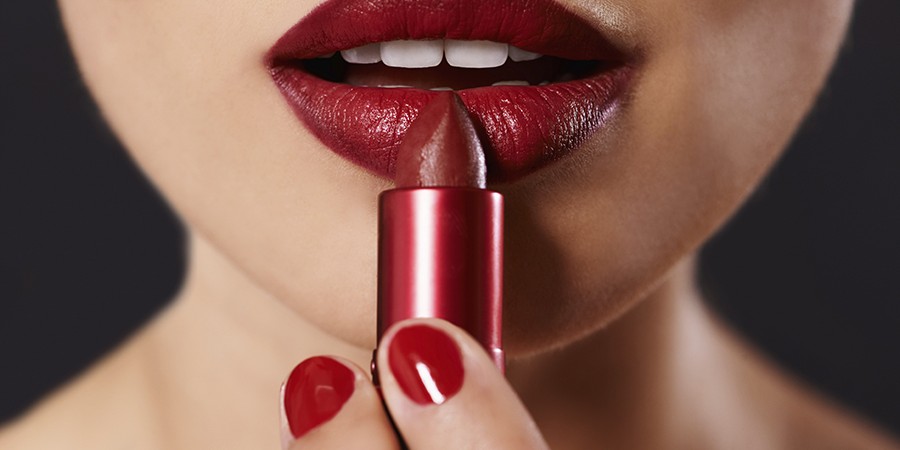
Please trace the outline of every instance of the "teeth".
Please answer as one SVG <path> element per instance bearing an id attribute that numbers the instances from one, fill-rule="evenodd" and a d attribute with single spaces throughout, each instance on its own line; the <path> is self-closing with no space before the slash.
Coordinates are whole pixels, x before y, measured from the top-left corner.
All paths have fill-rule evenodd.
<path id="1" fill-rule="evenodd" d="M 401 88 L 411 88 L 414 86 L 404 85 L 380 85 L 377 87 L 382 88 L 394 89 Z"/>
<path id="2" fill-rule="evenodd" d="M 445 46 L 444 50 L 448 64 L 455 67 L 468 68 L 487 68 L 500 67 L 505 63 L 508 56 L 508 45 L 489 41 L 473 41 L 449 40 L 445 40 Z"/>
<path id="3" fill-rule="evenodd" d="M 434 91 L 452 91 L 453 89 L 449 87 L 436 87 L 429 90 Z"/>
<path id="4" fill-rule="evenodd" d="M 492 84 L 492 86 L 529 86 L 529 83 L 526 81 L 516 80 L 512 80 L 514 81 L 503 81 Z"/>
<path id="5" fill-rule="evenodd" d="M 397 41 L 385 42 L 381 44 L 381 57 L 385 65 L 390 67 L 411 68 L 425 68 L 438 66 L 441 62 L 443 58 L 444 43 L 442 40 L 418 41 Z"/>
<path id="6" fill-rule="evenodd" d="M 509 57 L 513 62 L 531 61 L 540 58 L 542 55 L 541 54 L 527 51 L 514 46 L 509 46 Z"/>
<path id="7" fill-rule="evenodd" d="M 452 40 L 436 40 L 418 41 L 404 40 L 370 44 L 339 52 L 346 62 L 356 64 L 374 64 L 382 61 L 390 67 L 413 68 L 425 68 L 438 66 L 444 57 L 451 66 L 463 68 L 492 68 L 502 66 L 508 58 L 515 62 L 531 61 L 539 58 L 543 55 L 505 44 L 481 40 L 472 41 Z M 333 55 L 322 55 L 321 58 L 328 58 Z"/>
<path id="8" fill-rule="evenodd" d="M 382 58 L 380 48 L 382 44 L 374 43 L 347 50 L 341 51 L 341 55 L 346 62 L 357 64 L 372 64 L 380 62 Z"/>

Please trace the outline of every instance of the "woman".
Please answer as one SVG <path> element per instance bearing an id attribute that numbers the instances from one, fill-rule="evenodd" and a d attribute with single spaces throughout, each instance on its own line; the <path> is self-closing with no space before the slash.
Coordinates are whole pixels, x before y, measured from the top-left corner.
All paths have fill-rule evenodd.
<path id="1" fill-rule="evenodd" d="M 63 16 L 85 78 L 113 129 L 186 222 L 190 232 L 189 277 L 173 306 L 115 353 L 1 433 L 0 448 L 276 448 L 279 422 L 286 448 L 397 448 L 402 439 L 410 448 L 830 448 L 892 448 L 894 443 L 787 379 L 751 352 L 704 310 L 693 285 L 696 249 L 733 213 L 779 155 L 815 99 L 836 56 L 852 7 L 852 1 L 669 2 L 665 0 L 336 2 L 330 1 L 203 2 L 196 0 L 109 2 L 62 0 Z M 405 125 L 377 117 L 387 128 L 359 132 L 349 123 L 363 114 L 343 114 L 332 90 L 346 93 L 351 84 L 364 85 L 385 101 L 408 107 L 424 89 L 450 87 L 460 92 L 485 134 L 494 188 L 505 194 L 507 207 L 504 339 L 509 363 L 505 379 L 464 331 L 435 319 L 400 323 L 379 344 L 379 371 L 385 410 L 366 370 L 375 344 L 376 196 L 390 186 L 391 160 L 371 148 L 393 148 L 377 130 L 399 137 Z M 583 110 L 601 112 L 579 122 L 570 102 L 552 107 L 573 129 L 515 148 L 548 122 L 548 115 L 530 114 L 508 132 L 512 145 L 490 127 L 491 113 L 478 109 L 473 87 L 516 106 L 535 91 L 564 95 L 559 85 L 576 86 L 596 95 L 596 79 L 613 86 Z M 455 41 L 492 40 L 518 61 L 486 62 L 498 47 L 461 47 L 488 69 L 448 68 L 452 43 L 443 42 L 441 66 L 413 68 L 434 49 L 421 42 L 395 60 L 393 41 L 447 37 Z M 436 373 L 459 373 L 419 392 L 427 377 L 405 379 L 391 368 L 408 363 L 417 341 L 449 348 L 442 359 L 421 361 Z M 330 83 L 279 77 L 297 66 Z M 278 385 L 288 377 L 279 420 Z M 364 111 L 390 109 L 362 98 Z M 382 93 L 397 83 L 415 88 Z"/>

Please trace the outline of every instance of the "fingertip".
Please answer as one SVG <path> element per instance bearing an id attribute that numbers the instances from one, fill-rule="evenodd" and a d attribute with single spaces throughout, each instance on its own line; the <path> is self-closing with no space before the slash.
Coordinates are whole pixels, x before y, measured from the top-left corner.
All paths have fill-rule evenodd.
<path id="1" fill-rule="evenodd" d="M 282 408 L 284 420 L 293 439 L 300 438 L 314 428 L 331 419 L 337 414 L 353 393 L 357 379 L 353 369 L 335 358 L 324 356 L 316 356 L 302 361 L 290 373 L 282 388 Z"/>
<path id="2" fill-rule="evenodd" d="M 452 398 L 462 387 L 465 373 L 460 345 L 448 331 L 429 323 L 413 323 L 396 330 L 387 344 L 386 363 L 396 384 L 409 400 L 421 405 L 442 404 Z"/>
<path id="3" fill-rule="evenodd" d="M 385 401 L 397 427 L 412 448 L 469 448 L 483 444 L 490 448 L 542 448 L 542 439 L 527 411 L 484 348 L 463 330 L 443 320 L 431 319 L 415 319 L 396 324 L 386 332 L 377 352 L 378 372 Z"/>
<path id="4" fill-rule="evenodd" d="M 465 330 L 443 319 L 429 318 L 417 318 L 399 322 L 388 328 L 379 344 L 375 357 L 377 362 L 375 368 L 379 375 L 391 367 L 391 360 L 399 364 L 404 354 L 417 353 L 437 359 L 438 355 L 448 362 L 450 372 L 456 372 L 456 361 L 465 362 L 466 365 L 473 365 L 477 372 L 488 370 L 502 376 L 503 372 L 498 366 L 498 356 L 502 362 L 502 351 L 498 350 L 496 355 L 488 351 Z"/>
<path id="5" fill-rule="evenodd" d="M 304 360 L 295 367 L 282 385 L 281 394 L 281 438 L 283 450 L 301 446 L 305 448 L 334 448 L 334 444 L 371 439 L 372 448 L 396 448 L 396 442 L 380 398 L 366 372 L 351 361 L 335 356 L 317 356 Z"/>

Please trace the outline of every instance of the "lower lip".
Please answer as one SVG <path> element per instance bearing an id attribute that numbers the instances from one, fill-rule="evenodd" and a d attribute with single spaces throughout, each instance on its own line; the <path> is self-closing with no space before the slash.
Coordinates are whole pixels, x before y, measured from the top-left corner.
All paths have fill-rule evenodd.
<path id="1" fill-rule="evenodd" d="M 514 181 L 575 152 L 586 139 L 601 130 L 614 116 L 634 72 L 630 66 L 624 65 L 604 71 L 588 78 L 542 86 L 504 86 L 469 89 L 457 92 L 474 118 L 485 145 L 489 179 L 495 182 Z M 396 161 L 396 151 L 409 126 L 436 93 L 422 89 L 361 87 L 324 81 L 292 65 L 272 67 L 271 72 L 274 80 L 300 120 L 326 145 L 336 153 L 362 167 L 382 176 L 393 178 Z"/>

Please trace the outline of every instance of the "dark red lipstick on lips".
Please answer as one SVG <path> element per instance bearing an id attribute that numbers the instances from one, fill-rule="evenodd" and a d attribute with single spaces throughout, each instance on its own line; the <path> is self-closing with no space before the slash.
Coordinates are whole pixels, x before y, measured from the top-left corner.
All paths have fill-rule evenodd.
<path id="1" fill-rule="evenodd" d="M 483 345 L 500 370 L 504 371 L 504 356 L 501 343 L 503 224 L 503 197 L 498 193 L 485 189 L 486 169 L 484 151 L 468 112 L 459 97 L 454 92 L 442 92 L 426 105 L 410 127 L 398 150 L 395 180 L 398 188 L 381 193 L 379 209 L 378 304 L 378 340 L 393 323 L 412 318 L 442 318 L 464 329 Z"/>
<path id="2" fill-rule="evenodd" d="M 634 72 L 634 53 L 607 38 L 616 31 L 587 21 L 557 0 L 327 0 L 308 14 L 282 36 L 263 58 L 274 82 L 301 123 L 330 150 L 370 172 L 388 178 L 395 177 L 397 151 L 411 123 L 438 92 L 452 88 L 468 109 L 483 141 L 491 182 L 512 182 L 577 152 L 590 137 L 604 130 L 617 117 Z M 396 59 L 397 43 L 415 44 L 427 53 L 428 62 Z M 472 48 L 480 42 L 508 50 L 504 60 L 480 59 Z M 459 61 L 460 55 L 478 60 Z"/>

